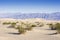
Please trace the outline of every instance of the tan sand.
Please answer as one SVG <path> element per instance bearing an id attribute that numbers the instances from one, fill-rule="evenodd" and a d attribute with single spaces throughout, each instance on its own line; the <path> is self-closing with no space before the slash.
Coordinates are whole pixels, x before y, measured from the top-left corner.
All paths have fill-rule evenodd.
<path id="1" fill-rule="evenodd" d="M 53 30 L 53 31 L 48 29 L 50 28 L 46 25 L 43 27 L 36 27 L 32 29 L 34 30 L 28 31 L 24 34 L 19 35 L 17 34 L 18 32 L 16 29 L 12 28 L 8 28 L 9 25 L 2 25 L 0 22 L 0 40 L 60 40 L 60 34 L 58 35 L 49 35 L 55 33 L 57 31 Z M 30 19 L 29 19 L 32 23 L 33 20 L 38 21 L 42 21 L 40 22 L 48 23 L 49 23 L 53 21 L 48 21 L 46 22 L 46 20 L 44 21 L 40 19 L 32 19 L 34 20 Z M 3 21 L 7 21 L 7 19 L 1 19 L 0 21 L 3 22 Z M 13 23 L 14 19 L 16 21 L 14 18 L 13 21 L 9 19 L 8 21 L 12 21 Z M 29 20 L 26 19 L 24 20 L 22 21 L 27 21 Z M 20 19 L 17 21 L 21 20 L 21 21 L 23 20 Z M 55 21 L 54 20 L 54 22 L 55 22 Z"/>

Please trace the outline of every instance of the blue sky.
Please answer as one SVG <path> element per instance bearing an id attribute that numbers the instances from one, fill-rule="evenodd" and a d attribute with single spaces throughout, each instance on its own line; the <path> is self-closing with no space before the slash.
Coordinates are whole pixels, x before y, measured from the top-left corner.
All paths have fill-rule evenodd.
<path id="1" fill-rule="evenodd" d="M 0 13 L 21 13 L 19 12 L 24 13 L 49 13 L 56 12 L 60 12 L 60 0 L 0 0 Z"/>

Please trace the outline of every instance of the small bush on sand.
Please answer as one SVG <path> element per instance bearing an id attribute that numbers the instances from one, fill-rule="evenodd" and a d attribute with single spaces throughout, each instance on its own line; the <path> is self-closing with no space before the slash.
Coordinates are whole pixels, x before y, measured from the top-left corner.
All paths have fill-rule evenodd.
<path id="1" fill-rule="evenodd" d="M 52 24 L 48 24 L 51 29 L 52 30 L 56 30 L 56 27 L 51 23 Z"/>
<path id="2" fill-rule="evenodd" d="M 32 25 L 31 27 L 30 23 L 26 23 L 25 26 L 25 30 L 29 30 L 27 31 L 32 30 Z"/>
<path id="3" fill-rule="evenodd" d="M 32 24 L 31 27 L 36 27 L 38 25 Z"/>
<path id="4" fill-rule="evenodd" d="M 37 27 L 41 27 L 45 25 L 41 22 L 35 22 L 36 26 Z"/>
<path id="5" fill-rule="evenodd" d="M 47 24 L 50 26 L 51 30 L 56 30 L 58 34 L 59 32 L 60 34 L 60 23 L 55 23 L 57 24 L 52 25 L 54 24 Z"/>
<path id="6" fill-rule="evenodd" d="M 11 22 L 11 27 L 14 28 L 15 28 L 16 23 L 14 21 L 12 24 Z"/>
<path id="7" fill-rule="evenodd" d="M 28 27 L 27 27 L 24 29 L 29 31 L 32 30 L 32 27 L 30 26 Z"/>
<path id="8" fill-rule="evenodd" d="M 60 23 L 56 23 L 55 26 L 58 34 L 59 32 L 60 34 Z"/>
<path id="9" fill-rule="evenodd" d="M 45 24 L 41 23 L 40 22 L 39 27 L 43 27 L 44 25 Z"/>
<path id="10" fill-rule="evenodd" d="M 19 26 L 17 27 L 19 34 L 24 34 L 26 31 L 23 27 Z"/>
<path id="11" fill-rule="evenodd" d="M 7 25 L 11 24 L 11 22 L 4 22 L 3 25 Z"/>

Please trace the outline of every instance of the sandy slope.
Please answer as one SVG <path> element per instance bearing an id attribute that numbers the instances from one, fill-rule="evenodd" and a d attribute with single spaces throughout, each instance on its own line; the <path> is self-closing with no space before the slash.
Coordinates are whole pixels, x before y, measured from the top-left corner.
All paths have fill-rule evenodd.
<path id="1" fill-rule="evenodd" d="M 55 30 L 52 31 L 52 30 L 49 30 L 48 26 L 45 25 L 44 27 L 35 27 L 35 28 L 34 27 L 32 31 L 27 31 L 25 34 L 21 34 L 21 35 L 19 35 L 17 34 L 18 32 L 16 29 L 13 29 L 13 28 L 8 28 L 9 25 L 2 25 L 2 24 L 0 24 L 0 40 L 60 40 L 60 34 L 57 35 L 50 35 L 56 32 Z M 40 20 L 40 19 L 34 19 L 32 20 L 32 19 L 29 19 L 30 22 L 32 22 L 32 21 L 35 20 L 35 21 L 47 22 L 49 23 L 53 21 L 46 21 L 46 20 L 45 21 L 44 20 Z M 15 20 L 16 21 L 15 19 L 12 19 L 11 20 L 9 19 L 7 20 L 7 19 L 4 20 L 4 19 L 1 19 L 0 22 L 3 22 L 3 21 L 12 21 L 12 22 Z M 27 19 L 26 20 L 22 20 L 22 21 L 27 21 Z M 20 19 L 18 20 L 19 21 Z M 12 20 L 13 20 L 13 21 Z"/>

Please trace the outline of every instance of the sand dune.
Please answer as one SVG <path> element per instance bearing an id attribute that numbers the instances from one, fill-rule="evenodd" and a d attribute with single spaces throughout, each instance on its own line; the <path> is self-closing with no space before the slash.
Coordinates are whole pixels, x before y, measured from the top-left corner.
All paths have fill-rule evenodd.
<path id="1" fill-rule="evenodd" d="M 18 31 L 12 28 L 8 28 L 9 25 L 2 25 L 1 23 L 4 22 L 9 21 L 13 22 L 20 21 L 18 22 L 22 21 L 26 22 L 24 21 L 34 22 L 38 21 L 39 22 L 43 22 L 44 24 L 53 22 L 54 23 L 59 21 L 51 21 L 49 20 L 47 21 L 43 19 L 37 19 L 39 18 L 35 19 L 23 19 L 25 20 L 17 19 L 19 20 L 13 19 L 0 19 L 0 23 L 1 22 L 0 25 L 0 40 L 60 40 L 60 34 L 52 35 L 50 35 L 56 32 L 55 30 L 51 31 L 53 30 L 47 30 L 50 28 L 46 25 L 43 27 L 36 27 L 32 29 L 34 30 L 28 31 L 24 34 L 18 35 L 18 33 L 17 35 Z M 12 21 L 12 20 L 13 20 L 14 21 Z"/>

